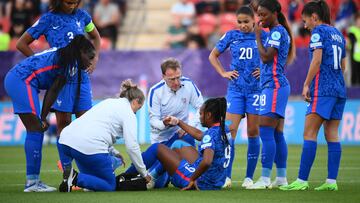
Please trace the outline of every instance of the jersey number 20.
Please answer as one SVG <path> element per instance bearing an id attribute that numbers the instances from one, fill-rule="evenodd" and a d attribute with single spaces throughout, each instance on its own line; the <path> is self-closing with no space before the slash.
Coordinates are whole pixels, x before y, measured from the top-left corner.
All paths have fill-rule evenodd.
<path id="1" fill-rule="evenodd" d="M 241 60 L 248 59 L 252 59 L 253 53 L 253 49 L 251 48 L 246 48 L 242 47 L 241 49 L 240 47 L 240 54 L 239 59 Z"/>

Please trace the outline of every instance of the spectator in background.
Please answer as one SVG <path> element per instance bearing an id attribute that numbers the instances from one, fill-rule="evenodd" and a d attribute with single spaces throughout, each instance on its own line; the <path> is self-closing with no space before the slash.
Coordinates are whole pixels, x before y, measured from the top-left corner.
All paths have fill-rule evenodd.
<path id="1" fill-rule="evenodd" d="M 101 36 L 104 37 L 111 39 L 113 50 L 116 46 L 118 31 L 118 27 L 120 23 L 120 18 L 121 18 L 120 14 L 118 10 L 118 6 L 110 0 L 100 0 L 95 6 L 93 19 L 98 29 Z"/>
<path id="2" fill-rule="evenodd" d="M 9 33 L 4 32 L 3 29 L 3 27 L 0 23 L 0 51 L 7 51 L 9 48 L 10 41 L 10 37 Z"/>
<path id="3" fill-rule="evenodd" d="M 198 2 L 197 2 L 195 6 L 196 10 L 196 14 L 199 15 L 206 13 L 217 14 L 219 14 L 221 9 L 221 5 L 219 1 L 215 0 L 203 0 Z"/>
<path id="4" fill-rule="evenodd" d="M 181 23 L 181 19 L 177 16 L 174 16 L 173 19 L 173 23 L 168 29 L 168 34 L 165 41 L 165 47 L 168 48 L 176 49 L 177 48 L 185 48 L 185 41 L 187 36 L 186 32 L 187 34 L 186 28 L 183 27 Z"/>
<path id="5" fill-rule="evenodd" d="M 299 36 L 295 37 L 295 44 L 297 48 L 307 48 L 310 42 L 310 32 L 306 29 L 304 27 L 300 27 L 298 30 L 298 35 Z"/>
<path id="6" fill-rule="evenodd" d="M 349 26 L 351 19 L 353 16 L 357 11 L 356 5 L 353 0 L 342 0 L 342 2 L 339 10 L 336 16 L 336 19 L 334 25 L 338 30 L 343 31 Z"/>
<path id="7" fill-rule="evenodd" d="M 171 10 L 171 14 L 175 17 L 176 17 L 180 18 L 182 26 L 186 27 L 190 26 L 193 22 L 193 19 L 195 15 L 195 8 L 193 3 L 189 0 L 180 0 L 172 6 Z"/>
<path id="8" fill-rule="evenodd" d="M 26 0 L 13 0 L 7 5 L 9 9 L 9 14 L 11 25 L 10 30 L 10 34 L 12 38 L 17 38 L 21 36 L 26 30 L 26 29 L 30 27 L 32 17 L 31 10 L 27 9 L 27 4 L 31 4 L 31 2 L 27 2 Z"/>
<path id="9" fill-rule="evenodd" d="M 200 34 L 198 25 L 196 24 L 192 24 L 191 26 L 187 28 L 186 46 L 186 47 L 190 49 L 194 49 L 205 48 L 206 47 L 206 43 L 205 41 Z"/>
<path id="10" fill-rule="evenodd" d="M 360 12 L 359 12 L 355 15 L 354 24 L 354 25 L 349 28 L 348 32 L 348 36 L 349 40 L 348 41 L 350 49 L 351 69 L 351 84 L 354 85 L 360 85 Z"/>

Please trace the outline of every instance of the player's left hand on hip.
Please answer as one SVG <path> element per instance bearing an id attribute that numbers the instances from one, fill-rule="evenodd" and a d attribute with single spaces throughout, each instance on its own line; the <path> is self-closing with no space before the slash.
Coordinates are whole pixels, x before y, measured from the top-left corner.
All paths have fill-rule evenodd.
<path id="1" fill-rule="evenodd" d="M 256 78 L 257 79 L 261 78 L 260 77 L 260 68 L 256 68 L 252 73 L 252 76 Z"/>

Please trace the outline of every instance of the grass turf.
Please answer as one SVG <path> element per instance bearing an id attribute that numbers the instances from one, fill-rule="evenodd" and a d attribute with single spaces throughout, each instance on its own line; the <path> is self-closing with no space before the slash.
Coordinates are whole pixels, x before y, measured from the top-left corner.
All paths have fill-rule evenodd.
<path id="1" fill-rule="evenodd" d="M 334 202 L 360 202 L 360 147 L 343 147 L 342 159 L 338 179 L 339 191 L 335 192 L 325 191 L 314 191 L 313 189 L 323 183 L 327 175 L 327 146 L 318 146 L 317 156 L 311 172 L 309 181 L 310 187 L 310 191 L 298 191 L 284 192 L 277 189 L 267 190 L 246 190 L 241 188 L 241 182 L 245 174 L 246 166 L 245 154 L 247 147 L 244 145 L 236 145 L 236 155 L 233 167 L 233 185 L 231 189 L 219 191 L 186 191 L 182 192 L 172 186 L 168 188 L 141 192 L 114 192 L 110 193 L 100 192 L 85 192 L 79 191 L 68 194 L 64 194 L 56 192 L 52 193 L 24 193 L 23 190 L 25 179 L 25 157 L 22 147 L 0 147 L 0 202 L 6 203 L 11 202 L 74 202 L 79 203 L 84 202 L 88 203 L 93 202 L 147 202 L 238 202 Z M 41 176 L 42 180 L 49 185 L 57 187 L 61 180 L 61 173 L 57 170 L 56 161 L 58 158 L 57 151 L 55 146 L 45 146 L 43 149 L 43 158 Z M 301 146 L 289 146 L 288 169 L 288 173 L 287 177 L 290 182 L 296 179 L 298 170 L 301 151 Z M 123 145 L 115 146 L 127 159 L 126 163 L 130 164 Z M 259 178 L 261 166 L 259 159 L 258 167 L 255 174 L 255 179 Z M 125 170 L 121 168 L 115 172 L 118 174 Z M 143 151 L 148 146 L 142 146 Z"/>

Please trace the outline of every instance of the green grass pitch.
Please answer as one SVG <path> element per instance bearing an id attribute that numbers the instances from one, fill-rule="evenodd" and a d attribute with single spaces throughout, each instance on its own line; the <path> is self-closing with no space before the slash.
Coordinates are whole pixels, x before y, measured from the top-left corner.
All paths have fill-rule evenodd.
<path id="1" fill-rule="evenodd" d="M 24 193 L 23 190 L 25 178 L 25 159 L 22 147 L 0 147 L 0 203 L 17 202 L 24 202 L 28 203 L 33 202 L 59 202 L 64 203 L 68 202 L 83 203 L 98 202 L 113 203 L 122 202 L 126 203 L 133 202 L 184 202 L 182 203 L 215 202 L 223 203 L 232 202 L 288 202 L 292 203 L 297 202 L 339 202 L 360 202 L 360 147 L 351 146 L 343 147 L 342 159 L 338 179 L 339 191 L 335 192 L 323 191 L 321 192 L 312 190 L 317 186 L 323 183 L 327 175 L 327 146 L 318 146 L 317 156 L 310 175 L 310 191 L 283 192 L 276 189 L 258 191 L 241 189 L 241 182 L 245 174 L 246 165 L 245 154 L 247 146 L 243 145 L 237 145 L 236 150 L 236 156 L 233 168 L 233 186 L 231 189 L 219 191 L 180 191 L 172 186 L 168 188 L 141 192 L 113 192 L 109 193 L 101 192 L 82 192 L 82 191 L 64 194 L 56 192 L 52 193 Z M 45 146 L 43 150 L 43 157 L 41 179 L 49 185 L 57 187 L 61 180 L 61 175 L 56 166 L 56 161 L 58 157 L 55 146 Z M 288 179 L 291 183 L 297 176 L 301 150 L 301 146 L 289 146 L 288 169 Z M 116 147 L 127 159 L 127 164 L 130 164 L 123 145 L 117 145 Z M 260 160 L 255 175 L 255 180 L 259 177 L 261 166 L 260 168 Z M 125 169 L 120 168 L 115 172 L 120 173 Z M 148 146 L 142 146 L 143 151 Z M 273 169 L 273 175 L 276 173 Z"/>

